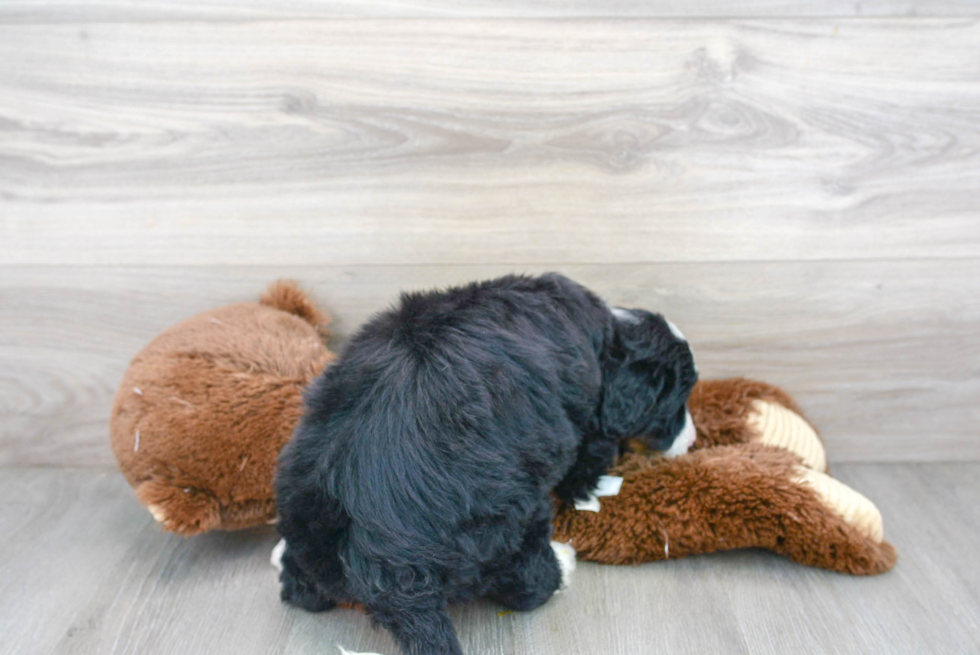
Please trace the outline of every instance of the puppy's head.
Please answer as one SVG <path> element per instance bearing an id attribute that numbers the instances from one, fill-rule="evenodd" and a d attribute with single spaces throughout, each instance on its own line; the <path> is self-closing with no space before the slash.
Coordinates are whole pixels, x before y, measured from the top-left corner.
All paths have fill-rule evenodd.
<path id="1" fill-rule="evenodd" d="M 679 330 L 662 316 L 644 310 L 613 308 L 614 336 L 604 371 L 601 417 L 603 431 L 612 438 L 620 439 L 638 437 L 650 446 L 671 456 L 682 454 L 693 444 L 696 434 L 686 403 L 697 378 L 697 371 L 689 344 Z"/>

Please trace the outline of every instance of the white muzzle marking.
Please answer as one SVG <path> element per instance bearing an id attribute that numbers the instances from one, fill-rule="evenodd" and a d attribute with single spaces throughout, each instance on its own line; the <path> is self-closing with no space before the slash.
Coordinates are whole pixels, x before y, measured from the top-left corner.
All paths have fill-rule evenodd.
<path id="1" fill-rule="evenodd" d="M 693 423 L 693 419 L 688 409 L 685 413 L 685 422 L 684 426 L 669 449 L 664 452 L 664 456 L 671 458 L 686 454 L 694 443 L 697 437 L 697 433 Z"/>

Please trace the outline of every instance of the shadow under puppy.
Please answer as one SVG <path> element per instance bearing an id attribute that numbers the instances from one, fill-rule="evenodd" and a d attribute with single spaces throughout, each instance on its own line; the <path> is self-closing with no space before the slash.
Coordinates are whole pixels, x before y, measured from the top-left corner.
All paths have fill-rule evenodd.
<path id="1" fill-rule="evenodd" d="M 459 655 L 462 651 L 446 610 L 447 603 L 486 595 L 517 611 L 536 608 L 566 584 L 576 558 L 571 547 L 552 541 L 552 491 L 566 504 L 586 500 L 615 457 L 623 439 L 640 436 L 657 449 L 684 453 L 696 436 L 685 404 L 697 376 L 690 348 L 680 333 L 661 316 L 641 310 L 610 309 L 598 296 L 559 274 L 536 277 L 510 276 L 442 291 L 404 294 L 397 306 L 374 317 L 352 338 L 338 360 L 308 390 L 305 415 L 281 455 L 276 479 L 282 599 L 311 611 L 327 610 L 339 602 L 360 604 L 395 636 L 404 653 L 415 655 Z"/>

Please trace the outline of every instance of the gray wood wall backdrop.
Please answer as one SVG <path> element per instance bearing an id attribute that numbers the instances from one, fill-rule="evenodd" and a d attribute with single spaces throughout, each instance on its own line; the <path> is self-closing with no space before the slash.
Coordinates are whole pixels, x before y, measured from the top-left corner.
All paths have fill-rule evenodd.
<path id="1" fill-rule="evenodd" d="M 7 0 L 0 4 L 0 465 L 112 466 L 105 425 L 112 396 L 129 359 L 163 327 L 211 306 L 254 298 L 269 281 L 284 275 L 304 282 L 335 317 L 339 341 L 404 289 L 439 286 L 507 272 L 565 271 L 620 304 L 661 309 L 693 340 L 704 378 L 746 374 L 778 383 L 797 396 L 824 433 L 835 461 L 980 459 L 980 3 L 973 1 L 867 0 L 640 2 L 636 0 L 421 0 L 359 1 L 185 0 Z"/>

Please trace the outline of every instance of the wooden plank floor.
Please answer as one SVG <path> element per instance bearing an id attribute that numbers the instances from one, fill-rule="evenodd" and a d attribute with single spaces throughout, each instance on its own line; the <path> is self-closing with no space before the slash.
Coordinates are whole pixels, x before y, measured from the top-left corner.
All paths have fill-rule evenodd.
<path id="1" fill-rule="evenodd" d="M 116 0 L 5 0 L 0 6 L 0 22 L 41 23 L 183 20 L 242 21 L 246 20 L 372 17 L 391 18 L 435 17 L 440 18 L 592 18 L 791 17 L 872 17 L 973 16 L 980 14 L 980 7 L 971 0 L 763 0 L 744 0 L 734 3 L 723 0 L 537 0 L 533 2 L 518 0 L 385 0 L 381 2 L 366 2 L 362 0 L 286 0 L 278 2 L 267 0 L 160 0 L 150 3 Z"/>
<path id="2" fill-rule="evenodd" d="M 830 268 L 819 262 L 774 262 L 762 268 L 754 263 L 568 265 L 560 269 L 600 293 L 614 305 L 656 307 L 678 324 L 690 339 L 704 379 L 746 375 L 781 385 L 798 398 L 823 434 L 834 462 L 980 459 L 980 374 L 980 261 L 923 262 L 917 261 L 841 262 Z M 252 300 L 278 275 L 303 281 L 336 319 L 334 348 L 372 314 L 394 300 L 402 289 L 439 287 L 511 272 L 513 267 L 499 266 L 275 267 L 6 267 L 0 288 L 0 465 L 110 466 L 114 463 L 105 430 L 114 392 L 131 357 L 162 329 L 195 313 L 229 302 Z M 527 266 L 518 271 L 543 271 L 547 266 Z"/>
<path id="3" fill-rule="evenodd" d="M 839 461 L 980 458 L 975 426 L 980 422 L 980 164 L 980 25 L 971 2 L 745 2 L 733 13 L 728 2 L 644 3 L 629 0 L 532 3 L 442 0 L 375 3 L 86 0 L 0 3 L 0 316 L 0 465 L 104 465 L 111 462 L 103 436 L 110 398 L 127 362 L 156 332 L 200 309 L 253 297 L 274 276 L 295 275 L 322 296 L 343 337 L 397 292 L 512 271 L 562 270 L 599 289 L 610 301 L 664 311 L 693 338 L 705 376 L 751 374 L 785 386 L 813 413 Z"/>
<path id="4" fill-rule="evenodd" d="M 975 19 L 832 20 L 807 18 L 754 21 L 713 20 L 349 20 L 47 24 L 0 24 L 0 198 L 4 208 L 0 262 L 27 265 L 384 265 L 768 261 L 980 257 L 976 180 L 980 173 L 980 23 Z"/>
<path id="5" fill-rule="evenodd" d="M 746 551 L 623 568 L 582 564 L 570 589 L 533 613 L 497 615 L 501 608 L 482 601 L 455 608 L 453 614 L 466 653 L 494 655 L 633 655 L 639 653 L 976 653 L 980 623 L 980 463 L 955 464 L 852 464 L 836 466 L 835 475 L 875 499 L 882 511 L 888 536 L 901 555 L 896 569 L 876 578 L 857 578 L 805 568 L 765 552 Z M 209 654 L 332 653 L 334 644 L 395 655 L 396 647 L 385 632 L 372 630 L 364 616 L 343 609 L 316 616 L 280 605 L 268 556 L 276 537 L 271 529 L 211 535 L 186 540 L 161 532 L 137 504 L 119 473 L 62 469 L 0 469 L 0 654 L 157 655 Z"/>
<path id="6" fill-rule="evenodd" d="M 740 3 L 615 0 L 393 0 L 372 3 L 347 0 L 163 0 L 149 4 L 127 0 L 0 2 L 0 465 L 105 465 L 111 462 L 103 432 L 112 392 L 131 356 L 161 329 L 203 308 L 253 297 L 273 277 L 293 274 L 323 298 L 343 337 L 401 290 L 443 285 L 510 271 L 561 270 L 598 289 L 611 301 L 663 311 L 691 336 L 705 376 L 752 375 L 784 385 L 813 413 L 838 461 L 980 459 L 980 198 L 980 4 L 963 0 L 749 0 Z"/>
<path id="7" fill-rule="evenodd" d="M 766 553 L 740 552 L 632 568 L 582 565 L 572 588 L 535 613 L 503 615 L 489 602 L 457 607 L 453 614 L 467 653 L 547 655 L 669 653 L 976 653 L 980 642 L 980 438 L 980 3 L 970 0 L 418 0 L 7 0 L 0 3 L 0 601 L 0 654 L 330 653 L 335 645 L 395 655 L 391 639 L 349 610 L 314 616 L 281 606 L 267 557 L 276 536 L 266 529 L 183 540 L 160 532 L 113 468 L 106 435 L 109 402 L 131 356 L 160 330 L 198 311 L 253 298 L 274 277 L 296 277 L 336 316 L 337 344 L 402 290 L 445 285 L 512 271 L 562 270 L 619 304 L 662 310 L 690 335 L 704 376 L 752 375 L 787 387 L 824 432 L 836 474 L 878 502 L 901 558 L 895 572 L 861 580 L 800 567 Z"/>

